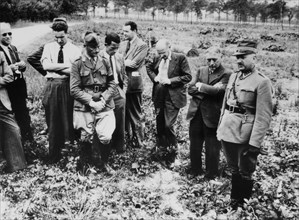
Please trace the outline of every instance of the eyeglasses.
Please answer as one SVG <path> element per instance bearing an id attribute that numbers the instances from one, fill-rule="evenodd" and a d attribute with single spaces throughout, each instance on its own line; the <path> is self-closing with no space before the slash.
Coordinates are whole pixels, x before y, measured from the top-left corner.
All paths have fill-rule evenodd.
<path id="1" fill-rule="evenodd" d="M 12 32 L 7 32 L 9 33 L 3 33 L 2 36 L 4 37 L 8 36 L 6 35 L 12 36 Z"/>

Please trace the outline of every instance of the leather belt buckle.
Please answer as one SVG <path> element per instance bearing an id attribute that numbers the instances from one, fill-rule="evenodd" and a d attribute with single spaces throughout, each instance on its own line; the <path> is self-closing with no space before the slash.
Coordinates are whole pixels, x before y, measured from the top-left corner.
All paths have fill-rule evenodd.
<path id="1" fill-rule="evenodd" d="M 100 86 L 95 85 L 93 91 L 94 93 L 98 93 L 100 90 Z"/>
<path id="2" fill-rule="evenodd" d="M 228 110 L 232 113 L 236 112 L 235 111 L 235 106 L 226 105 L 228 106 Z"/>

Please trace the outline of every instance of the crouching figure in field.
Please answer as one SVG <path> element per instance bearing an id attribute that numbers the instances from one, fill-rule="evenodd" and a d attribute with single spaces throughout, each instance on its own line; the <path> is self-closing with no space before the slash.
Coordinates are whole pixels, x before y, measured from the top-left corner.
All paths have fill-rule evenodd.
<path id="1" fill-rule="evenodd" d="M 113 172 L 112 168 L 108 166 L 108 160 L 110 149 L 110 143 L 115 127 L 115 116 L 113 111 L 114 107 L 113 96 L 116 89 L 114 78 L 109 66 L 109 62 L 110 61 L 99 55 L 99 45 L 100 45 L 98 37 L 95 33 L 87 32 L 84 38 L 84 49 L 81 57 L 73 63 L 70 79 L 70 85 L 71 95 L 75 98 L 74 107 L 74 129 L 81 129 L 81 147 L 82 153 L 92 160 L 95 166 L 99 168 L 102 168 L 109 173 Z"/>

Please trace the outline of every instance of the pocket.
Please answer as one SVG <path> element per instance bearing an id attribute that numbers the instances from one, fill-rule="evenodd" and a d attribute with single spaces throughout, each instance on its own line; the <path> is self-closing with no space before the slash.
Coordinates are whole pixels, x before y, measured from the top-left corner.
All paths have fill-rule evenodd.
<path id="1" fill-rule="evenodd" d="M 142 87 L 142 79 L 140 73 L 138 76 L 135 72 L 133 72 L 129 80 L 128 84 L 128 88 L 130 88 L 130 90 L 134 90 L 141 89 Z M 133 74 L 134 73 L 134 76 Z"/>
<path id="2" fill-rule="evenodd" d="M 242 89 L 240 92 L 240 103 L 244 103 L 251 105 L 255 105 L 256 100 L 256 96 L 255 91 L 247 89 L 246 91 L 246 89 Z"/>
<path id="3" fill-rule="evenodd" d="M 254 115 L 244 115 L 246 114 L 242 115 L 242 122 L 241 131 L 240 136 L 241 134 L 241 139 L 245 141 L 250 139 L 250 137 L 252 132 L 254 120 L 254 117 L 255 119 Z"/>

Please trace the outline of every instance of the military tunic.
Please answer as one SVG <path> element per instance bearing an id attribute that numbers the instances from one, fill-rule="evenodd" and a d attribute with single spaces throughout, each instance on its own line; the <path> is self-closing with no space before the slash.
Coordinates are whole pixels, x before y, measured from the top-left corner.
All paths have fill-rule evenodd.
<path id="1" fill-rule="evenodd" d="M 115 128 L 115 117 L 113 111 L 114 107 L 113 96 L 116 90 L 116 86 L 113 75 L 111 71 L 107 60 L 101 56 L 97 56 L 95 60 L 92 60 L 85 52 L 80 59 L 76 60 L 73 64 L 70 77 L 70 85 L 71 95 L 75 98 L 74 107 L 74 127 L 78 129 L 82 129 L 92 136 L 95 129 L 100 141 L 110 141 L 113 132 Z M 105 100 L 105 107 L 99 112 L 93 111 L 89 105 L 90 101 L 98 101 L 101 99 Z"/>
<path id="2" fill-rule="evenodd" d="M 235 73 L 231 75 L 227 86 L 218 127 L 217 132 L 217 138 L 222 141 L 222 144 L 229 168 L 231 169 L 233 175 L 240 175 L 245 179 L 250 179 L 256 167 L 258 153 L 249 153 L 249 148 L 253 147 L 260 148 L 264 137 L 270 125 L 272 113 L 272 88 L 270 80 L 265 76 L 253 69 L 252 72 L 245 76 L 240 73 Z"/>

